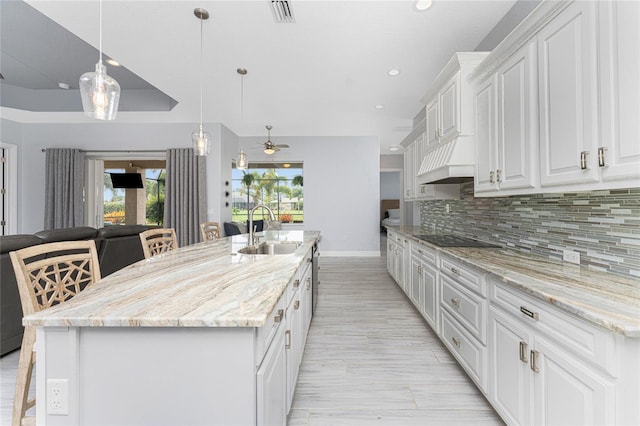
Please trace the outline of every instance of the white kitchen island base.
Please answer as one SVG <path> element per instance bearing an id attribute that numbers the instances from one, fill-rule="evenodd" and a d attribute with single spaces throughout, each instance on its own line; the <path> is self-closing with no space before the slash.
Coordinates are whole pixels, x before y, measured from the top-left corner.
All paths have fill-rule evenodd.
<path id="1" fill-rule="evenodd" d="M 82 424 L 103 425 L 247 425 L 256 423 L 256 341 L 254 328 L 160 328 L 86 327 L 52 328 L 38 328 L 37 399 L 45 402 L 48 380 L 68 379 L 68 415 L 48 415 L 45 410 L 37 410 L 37 423 L 51 425 L 78 425 Z"/>

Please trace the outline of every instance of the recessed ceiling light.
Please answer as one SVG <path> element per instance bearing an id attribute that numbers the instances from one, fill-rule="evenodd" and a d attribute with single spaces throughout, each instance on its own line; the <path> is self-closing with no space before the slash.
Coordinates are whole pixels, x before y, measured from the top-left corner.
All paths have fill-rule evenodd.
<path id="1" fill-rule="evenodd" d="M 285 168 L 290 168 L 291 166 L 291 164 L 289 163 L 284 163 L 283 166 Z"/>
<path id="2" fill-rule="evenodd" d="M 111 65 L 117 67 L 121 66 L 122 65 L 118 62 L 110 58 L 106 59 L 106 61 L 109 65 Z"/>
<path id="3" fill-rule="evenodd" d="M 415 4 L 415 9 L 419 11 L 424 11 L 428 9 L 432 6 L 432 0 L 417 0 Z"/>
<path id="4" fill-rule="evenodd" d="M 388 71 L 388 75 L 391 76 L 396 76 L 400 74 L 400 70 L 396 69 L 392 69 Z"/>
<path id="5" fill-rule="evenodd" d="M 389 148 L 390 151 L 394 151 L 394 152 L 399 150 L 399 146 L 395 145 L 391 146 Z"/>
<path id="6" fill-rule="evenodd" d="M 70 85 L 69 84 L 60 82 L 59 84 L 58 82 L 58 87 L 61 89 L 65 90 L 69 90 L 70 89 Z"/>
<path id="7" fill-rule="evenodd" d="M 383 109 L 384 107 L 384 105 L 380 104 L 379 104 L 374 107 L 377 109 Z"/>

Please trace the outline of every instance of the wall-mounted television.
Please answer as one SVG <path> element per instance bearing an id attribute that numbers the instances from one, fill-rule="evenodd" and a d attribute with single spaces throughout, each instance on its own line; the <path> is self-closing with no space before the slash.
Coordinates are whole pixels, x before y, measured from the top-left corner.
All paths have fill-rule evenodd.
<path id="1" fill-rule="evenodd" d="M 137 188 L 143 188 L 142 174 L 138 173 L 109 173 L 111 177 L 113 188 L 122 188 L 126 189 Z"/>

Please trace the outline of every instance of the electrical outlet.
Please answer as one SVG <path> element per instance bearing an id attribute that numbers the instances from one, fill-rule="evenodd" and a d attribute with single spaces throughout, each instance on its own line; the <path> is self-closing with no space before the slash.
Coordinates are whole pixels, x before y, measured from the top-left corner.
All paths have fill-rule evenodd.
<path id="1" fill-rule="evenodd" d="M 580 253 L 569 250 L 563 250 L 563 261 L 568 262 L 576 264 L 580 264 Z"/>
<path id="2" fill-rule="evenodd" d="M 46 396 L 47 414 L 58 415 L 68 415 L 68 379 L 49 379 L 47 382 Z"/>

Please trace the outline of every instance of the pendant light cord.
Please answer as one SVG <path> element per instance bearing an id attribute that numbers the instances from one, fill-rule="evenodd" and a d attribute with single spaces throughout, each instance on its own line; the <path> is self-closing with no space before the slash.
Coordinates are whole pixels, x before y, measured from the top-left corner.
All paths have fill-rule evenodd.
<path id="1" fill-rule="evenodd" d="M 103 32 L 102 25 L 103 18 L 102 17 L 103 13 L 102 4 L 102 0 L 100 0 L 99 3 L 99 13 L 100 17 L 99 22 L 100 20 L 99 27 L 99 63 L 102 63 L 102 30 Z"/>
<path id="2" fill-rule="evenodd" d="M 202 133 L 203 121 L 203 82 L 203 19 L 204 18 L 200 17 L 201 24 L 200 33 L 201 31 L 200 40 L 200 54 L 201 58 L 200 69 L 200 130 Z"/>

